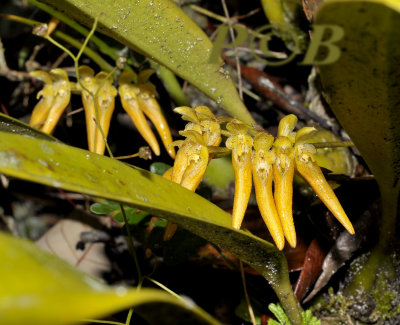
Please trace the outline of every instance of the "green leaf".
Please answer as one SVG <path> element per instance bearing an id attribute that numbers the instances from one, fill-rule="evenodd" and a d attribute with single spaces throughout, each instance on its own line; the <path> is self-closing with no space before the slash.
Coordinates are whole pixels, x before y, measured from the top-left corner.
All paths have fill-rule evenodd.
<path id="1" fill-rule="evenodd" d="M 231 157 L 225 157 L 211 160 L 208 166 L 204 177 L 204 181 L 208 184 L 224 190 L 227 188 L 230 183 L 234 181 L 234 174 Z"/>
<path id="2" fill-rule="evenodd" d="M 138 224 L 148 216 L 149 216 L 149 213 L 145 211 L 137 212 L 137 208 L 128 207 L 124 207 L 125 212 L 127 220 L 127 224 L 134 225 Z M 119 212 L 112 218 L 116 221 L 122 223 L 124 222 L 124 218 L 122 212 Z"/>
<path id="3" fill-rule="evenodd" d="M 320 66 L 320 72 L 325 96 L 338 119 L 356 145 L 371 170 L 380 183 L 389 187 L 399 187 L 398 180 L 400 176 L 400 150 L 398 150 L 400 141 L 400 112 L 399 108 L 400 96 L 399 88 L 400 78 L 400 2 L 392 0 L 366 1 L 327 1 L 317 13 L 316 24 L 336 24 L 344 28 L 344 39 L 337 44 L 341 50 L 341 55 L 338 61 L 333 64 Z"/>
<path id="4" fill-rule="evenodd" d="M 124 223 L 124 218 L 121 209 L 120 203 L 108 200 L 104 200 L 104 202 L 96 202 L 90 206 L 90 211 L 95 214 L 111 214 L 114 220 L 121 223 Z M 124 210 L 126 215 L 127 221 L 128 224 L 135 225 L 141 222 L 145 218 L 150 214 L 144 211 L 136 212 L 139 210 L 130 206 L 124 206 Z"/>
<path id="5" fill-rule="evenodd" d="M 355 286 L 351 291 L 358 292 L 356 286 L 365 291 L 371 287 L 385 251 L 392 243 L 396 228 L 397 206 L 400 187 L 400 146 L 400 112 L 399 108 L 400 98 L 399 86 L 400 80 L 400 3 L 395 0 L 371 0 L 367 1 L 353 0 L 332 0 L 324 3 L 317 14 L 316 23 L 338 25 L 344 28 L 344 38 L 335 44 L 341 49 L 341 55 L 338 61 L 332 64 L 320 66 L 320 71 L 325 97 L 340 122 L 352 139 L 377 180 L 381 192 L 383 211 L 380 228 L 380 237 L 378 246 L 353 282 Z"/>
<path id="6" fill-rule="evenodd" d="M 87 318 L 98 318 L 134 306 L 136 312 L 151 324 L 159 324 L 162 318 L 161 324 L 187 324 L 188 319 L 191 324 L 219 324 L 216 320 L 198 307 L 191 300 L 179 299 L 159 290 L 151 289 L 129 289 L 122 287 L 110 287 L 52 255 L 43 251 L 31 242 L 13 237 L 0 231 L 0 257 L 5 267 L 0 268 L 0 276 L 2 283 L 0 290 L 0 323 L 10 325 L 32 324 L 31 325 L 75 324 Z"/>
<path id="7" fill-rule="evenodd" d="M 51 7 L 63 12 L 70 17 L 87 26 L 91 26 L 93 22 L 93 17 L 97 16 L 99 20 L 100 31 L 127 46 L 140 52 L 163 65 L 195 86 L 219 104 L 231 115 L 240 119 L 246 123 L 251 124 L 255 123 L 240 98 L 233 82 L 221 69 L 220 63 L 209 63 L 209 57 L 212 51 L 213 45 L 207 35 L 171 0 L 140 0 L 136 1 L 126 0 L 105 0 L 101 1 L 93 0 L 39 0 Z"/>
<path id="8" fill-rule="evenodd" d="M 152 163 L 150 167 L 150 172 L 154 173 L 161 176 L 170 168 L 171 168 L 171 166 L 165 163 L 159 162 L 154 162 L 156 163 Z"/>
<path id="9" fill-rule="evenodd" d="M 57 139 L 50 135 L 42 132 L 16 119 L 2 113 L 0 113 L 0 131 L 8 132 L 26 136 L 52 141 L 58 141 Z"/>
<path id="10" fill-rule="evenodd" d="M 198 195 L 160 176 L 116 160 L 58 143 L 24 137 L 8 133 L 0 132 L 0 172 L 12 176 L 35 182 L 120 202 L 131 205 L 180 225 L 184 228 L 228 250 L 250 265 L 266 278 L 275 291 L 294 324 L 300 324 L 300 307 L 293 293 L 288 275 L 287 263 L 283 253 L 279 252 L 275 246 L 245 231 L 239 231 L 232 228 L 230 215 Z"/>
<path id="11" fill-rule="evenodd" d="M 90 211 L 95 214 L 109 214 L 116 211 L 120 209 L 120 207 L 119 203 L 113 201 L 107 200 L 105 200 L 105 203 L 95 203 L 90 206 Z"/>

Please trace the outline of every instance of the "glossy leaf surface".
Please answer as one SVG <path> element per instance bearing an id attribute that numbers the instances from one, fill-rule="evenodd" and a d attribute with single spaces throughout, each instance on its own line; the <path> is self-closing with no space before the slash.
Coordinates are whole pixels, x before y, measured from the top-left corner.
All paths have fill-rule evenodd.
<path id="1" fill-rule="evenodd" d="M 316 23 L 321 24 L 332 24 L 342 26 L 345 30 L 344 39 L 337 44 L 341 50 L 341 55 L 338 61 L 333 64 L 321 66 L 320 70 L 325 96 L 340 122 L 355 143 L 369 167 L 380 183 L 390 187 L 398 187 L 398 180 L 400 176 L 400 152 L 399 148 L 400 138 L 400 112 L 399 108 L 400 96 L 400 46 L 400 2 L 391 0 L 379 1 L 340 1 L 336 0 L 326 2 L 318 12 Z"/>
<path id="2" fill-rule="evenodd" d="M 8 175 L 43 184 L 100 197 L 132 205 L 178 224 L 184 228 L 228 250 L 249 264 L 264 276 L 272 286 L 294 322 L 299 319 L 300 308 L 293 294 L 288 277 L 287 263 L 284 255 L 277 250 L 275 246 L 247 232 L 231 229 L 231 216 L 205 199 L 162 177 L 143 170 L 103 156 L 62 144 L 20 136 L 8 133 L 0 132 L 0 172 Z"/>
<path id="3" fill-rule="evenodd" d="M 325 97 L 339 121 L 354 142 L 378 183 L 382 198 L 382 215 L 380 219 L 380 231 L 379 242 L 363 267 L 348 288 L 348 294 L 371 289 L 385 256 L 385 252 L 392 244 L 396 234 L 397 210 L 400 185 L 400 127 L 400 94 L 399 90 L 400 80 L 400 3 L 395 0 L 329 0 L 322 5 L 316 16 L 316 24 L 340 25 L 344 30 L 344 38 L 336 44 L 341 52 L 340 58 L 335 63 L 319 67 Z"/>
<path id="4" fill-rule="evenodd" d="M 94 0 L 40 0 L 40 1 L 60 11 L 81 23 L 90 27 L 93 23 L 93 18 L 97 16 L 99 20 L 99 31 L 119 41 L 123 44 L 140 52 L 160 63 L 195 86 L 219 104 L 231 115 L 240 119 L 249 124 L 255 123 L 240 99 L 233 82 L 221 67 L 221 62 L 209 63 L 209 57 L 212 51 L 213 45 L 205 33 L 171 0 L 121 0 L 117 1 L 111 0 L 98 1 Z"/>
<path id="5" fill-rule="evenodd" d="M 178 299 L 162 291 L 153 289 L 127 289 L 123 287 L 109 287 L 102 282 L 77 269 L 56 257 L 42 250 L 31 242 L 0 233 L 0 256 L 5 267 L 0 268 L 0 276 L 2 283 L 0 290 L 0 323 L 10 325 L 29 324 L 33 325 L 72 324 L 80 323 L 85 318 L 92 318 L 105 316 L 120 310 L 135 306 L 135 311 L 152 324 L 159 324 L 162 318 L 161 324 L 177 324 L 181 318 L 188 319 L 195 324 L 217 324 L 219 323 L 189 300 Z M 157 313 L 158 321 L 153 315 Z"/>
<path id="6" fill-rule="evenodd" d="M 37 129 L 30 126 L 16 119 L 2 113 L 0 113 L 0 131 L 8 132 L 26 136 L 43 139 L 51 141 L 57 141 L 57 139 L 50 135 L 42 132 Z"/>

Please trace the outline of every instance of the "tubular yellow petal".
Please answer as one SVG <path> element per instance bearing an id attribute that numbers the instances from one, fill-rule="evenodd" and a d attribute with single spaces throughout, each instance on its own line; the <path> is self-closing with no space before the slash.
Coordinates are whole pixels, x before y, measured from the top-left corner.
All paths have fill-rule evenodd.
<path id="1" fill-rule="evenodd" d="M 297 170 L 300 174 L 310 185 L 321 200 L 332 213 L 351 235 L 355 233 L 353 226 L 342 207 L 334 192 L 325 178 L 318 164 L 310 159 L 302 159 L 296 155 L 295 161 Z"/>
<path id="2" fill-rule="evenodd" d="M 252 138 L 246 134 L 235 134 L 227 139 L 226 143 L 226 147 L 232 150 L 232 165 L 234 170 L 235 180 L 235 190 L 233 207 L 232 218 L 232 227 L 236 229 L 240 229 L 247 207 L 249 198 L 251 193 L 252 183 L 252 169 L 251 158 Z"/>
<path id="3" fill-rule="evenodd" d="M 281 250 L 283 249 L 285 243 L 285 239 L 280 219 L 276 208 L 275 203 L 272 192 L 272 181 L 273 177 L 272 168 L 268 172 L 260 171 L 253 165 L 253 178 L 257 203 L 262 217 L 278 249 Z"/>
<path id="4" fill-rule="evenodd" d="M 293 159 L 289 159 L 285 154 L 280 156 L 279 160 L 283 159 L 287 160 L 286 165 L 283 169 L 281 162 L 276 162 L 273 167 L 273 173 L 275 189 L 274 198 L 278 214 L 281 221 L 282 226 L 284 234 L 288 242 L 291 247 L 296 247 L 297 242 L 295 229 L 293 219 L 292 207 L 293 189 L 294 163 Z"/>
<path id="5" fill-rule="evenodd" d="M 71 91 L 67 73 L 62 69 L 58 68 L 50 71 L 50 73 L 40 70 L 31 72 L 30 75 L 40 79 L 45 82 L 44 88 L 38 93 L 37 98 L 43 97 L 35 107 L 32 113 L 30 124 L 40 129 L 46 133 L 52 133 L 63 112 L 68 105 L 70 98 Z"/>
<path id="6" fill-rule="evenodd" d="M 182 177 L 188 165 L 188 152 L 190 148 L 192 142 L 188 139 L 186 139 L 181 146 L 178 151 L 175 159 L 173 168 L 172 173 L 171 180 L 176 183 L 180 184 L 182 179 Z"/>
<path id="7" fill-rule="evenodd" d="M 90 67 L 86 66 L 80 66 L 79 69 L 80 79 L 81 77 L 80 83 L 88 90 L 81 89 L 81 93 L 82 101 L 85 113 L 86 124 L 88 144 L 89 151 L 94 152 L 95 150 L 95 143 L 96 125 L 95 121 L 96 117 L 95 111 L 94 100 L 89 91 L 94 95 L 96 93 L 98 85 L 96 80 L 94 77 L 94 71 Z M 80 84 L 78 86 L 82 88 Z"/>
<path id="8" fill-rule="evenodd" d="M 114 100 L 112 104 L 107 106 L 107 109 L 103 109 L 101 108 L 99 109 L 100 113 L 99 127 L 96 125 L 95 143 L 95 147 L 94 152 L 100 154 L 104 154 L 105 148 L 105 142 L 100 130 L 99 129 L 100 126 L 101 127 L 104 134 L 104 137 L 107 138 L 109 130 L 111 118 L 114 110 L 115 105 L 114 104 Z"/>
<path id="9" fill-rule="evenodd" d="M 188 165 L 184 173 L 180 184 L 184 187 L 193 192 L 196 190 L 204 175 L 208 164 L 209 153 L 208 152 L 207 147 L 200 144 L 194 144 L 194 145 L 189 152 L 188 161 Z"/>
<path id="10" fill-rule="evenodd" d="M 100 126 L 106 139 L 109 131 L 111 119 L 115 106 L 115 97 L 117 93 L 116 89 L 112 85 L 112 79 L 103 80 L 107 74 L 101 71 L 96 77 L 96 79 L 99 79 L 98 84 L 101 88 L 97 93 L 97 106 L 94 107 L 98 109 L 99 121 L 99 127 L 96 126 L 95 141 L 95 147 L 94 152 L 100 154 L 104 154 L 105 148 L 105 142 L 100 130 L 99 128 Z"/>
<path id="11" fill-rule="evenodd" d="M 51 108 L 54 99 L 54 95 L 52 87 L 53 82 L 49 73 L 45 71 L 40 70 L 30 72 L 30 75 L 35 78 L 37 78 L 41 80 L 45 83 L 43 88 L 37 95 L 37 100 L 41 97 L 40 101 L 36 104 L 32 112 L 31 118 L 29 124 L 34 127 L 41 129 L 44 123 Z"/>
<path id="12" fill-rule="evenodd" d="M 235 179 L 235 189 L 234 202 L 232 216 L 232 227 L 236 229 L 240 229 L 247 207 L 249 199 L 251 193 L 252 183 L 252 172 L 251 159 L 250 154 L 246 154 L 236 158 L 232 157 L 232 162 L 234 171 Z"/>
<path id="13" fill-rule="evenodd" d="M 45 122 L 41 129 L 43 132 L 51 134 L 53 132 L 56 125 L 60 119 L 64 111 L 68 105 L 70 101 L 71 96 L 71 92 L 70 85 L 66 71 L 60 68 L 51 70 L 50 74 L 53 80 L 52 90 L 54 95 L 52 103 Z"/>
<path id="14" fill-rule="evenodd" d="M 273 137 L 264 133 L 258 133 L 254 139 L 254 146 L 255 150 L 252 161 L 253 167 L 253 178 L 257 203 L 261 214 L 275 243 L 279 250 L 282 250 L 285 244 L 285 239 L 281 223 L 275 204 L 272 191 L 272 185 L 273 175 L 272 166 L 275 160 L 275 158 L 272 152 L 268 151 L 273 143 Z"/>
<path id="15" fill-rule="evenodd" d="M 145 88 L 141 87 L 140 92 L 138 96 L 139 101 L 139 105 L 141 109 L 144 113 L 151 121 L 156 128 L 160 136 L 165 148 L 170 156 L 175 159 L 175 152 L 174 148 L 169 146 L 172 141 L 172 136 L 169 127 L 165 118 L 162 113 L 161 109 L 153 94 Z"/>
<path id="16" fill-rule="evenodd" d="M 34 127 L 41 129 L 41 128 L 44 123 L 51 108 L 51 106 L 53 102 L 54 97 L 55 96 L 51 95 L 49 96 L 45 96 L 42 98 L 40 100 L 35 106 L 32 112 L 32 113 L 29 124 Z"/>
<path id="17" fill-rule="evenodd" d="M 143 113 L 140 109 L 136 94 L 134 90 L 135 86 L 130 84 L 122 84 L 119 88 L 119 92 L 122 105 L 124 109 L 128 114 L 140 134 L 149 145 L 155 154 L 155 155 L 160 156 L 160 148 L 156 138 L 147 121 Z"/>
<path id="18" fill-rule="evenodd" d="M 293 180 L 295 164 L 294 161 L 294 151 L 292 142 L 286 136 L 281 136 L 276 139 L 273 145 L 274 147 L 273 151 L 275 155 L 276 160 L 273 166 L 273 175 L 275 187 L 274 198 L 278 214 L 280 218 L 284 234 L 290 246 L 295 247 L 297 243 L 292 210 L 293 186 Z"/>

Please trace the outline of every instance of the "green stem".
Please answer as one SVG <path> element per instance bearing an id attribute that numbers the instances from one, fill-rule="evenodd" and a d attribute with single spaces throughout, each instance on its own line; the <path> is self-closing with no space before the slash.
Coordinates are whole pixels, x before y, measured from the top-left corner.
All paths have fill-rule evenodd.
<path id="1" fill-rule="evenodd" d="M 379 186 L 382 199 L 382 214 L 380 234 L 378 246 L 382 251 L 387 251 L 393 241 L 395 234 L 397 214 L 397 210 L 398 202 L 400 187 L 398 186 L 394 188 L 389 187 L 385 186 Z"/>
<path id="2" fill-rule="evenodd" d="M 36 0 L 27 0 L 31 3 L 42 10 L 48 13 L 48 14 L 57 18 L 84 36 L 87 36 L 90 32 L 90 31 L 73 20 L 64 15 L 58 11 Z M 118 56 L 111 47 L 108 46 L 106 42 L 103 41 L 99 38 L 95 36 L 92 36 L 91 39 L 92 42 L 97 45 L 102 52 L 107 55 L 114 59 L 116 59 Z"/>
<path id="3" fill-rule="evenodd" d="M 147 276 L 145 278 L 155 284 L 161 288 L 165 291 L 169 293 L 169 294 L 182 301 L 185 302 L 185 299 L 183 298 L 179 295 L 161 283 Z"/>
<path id="4" fill-rule="evenodd" d="M 127 230 L 128 244 L 132 257 L 133 257 L 137 273 L 138 279 L 140 285 L 140 287 L 143 280 L 141 271 L 133 241 L 133 239 L 129 226 L 125 210 L 122 204 L 120 204 L 120 208 L 123 216 L 126 232 Z M 137 287 L 139 290 L 139 285 Z"/>
<path id="5" fill-rule="evenodd" d="M 112 71 L 113 67 L 99 55 L 94 51 L 89 48 L 85 47 L 83 51 L 88 57 L 92 60 L 103 70 L 107 72 Z M 64 41 L 75 48 L 80 49 L 82 48 L 83 44 L 66 34 L 57 30 L 52 33 L 55 37 Z M 37 21 L 17 16 L 8 14 L 0 14 L 0 17 L 3 18 L 21 23 L 32 26 L 43 24 L 42 22 Z"/>
<path id="6" fill-rule="evenodd" d="M 268 268 L 268 266 L 264 269 L 260 269 L 256 268 L 256 270 L 260 272 L 268 282 L 274 291 L 291 322 L 294 325 L 301 325 L 302 323 L 301 313 L 303 311 L 293 291 L 291 283 L 289 277 L 289 273 L 287 261 L 285 257 L 282 252 L 278 252 L 275 257 L 277 260 L 277 264 L 274 269 Z"/>
<path id="7" fill-rule="evenodd" d="M 76 56 L 76 64 L 77 64 L 85 48 L 86 48 L 89 41 L 92 38 L 97 27 L 98 22 L 98 18 L 96 17 L 94 20 L 93 25 L 90 31 L 87 35 L 84 42 L 77 55 Z"/>
<path id="8" fill-rule="evenodd" d="M 83 53 L 87 56 L 100 67 L 102 71 L 108 72 L 112 71 L 113 67 L 112 65 L 111 65 L 98 54 L 93 50 L 87 47 L 85 47 L 83 51 Z M 76 40 L 68 35 L 63 33 L 59 31 L 55 31 L 54 34 L 56 37 L 66 42 L 75 48 L 79 49 L 82 48 L 82 43 Z"/>
<path id="9" fill-rule="evenodd" d="M 133 308 L 130 308 L 126 319 L 125 325 L 129 325 L 130 324 L 133 312 Z"/>
<path id="10" fill-rule="evenodd" d="M 294 325 L 301 325 L 302 323 L 301 312 L 303 311 L 294 293 L 290 282 L 288 273 L 281 271 L 282 276 L 281 281 L 273 282 L 269 281 L 269 283 L 277 295 L 279 300 L 291 322 Z"/>
<path id="11" fill-rule="evenodd" d="M 337 141 L 333 142 L 328 142 L 310 143 L 316 148 L 332 148 L 345 147 L 349 147 L 354 146 L 354 143 L 351 141 Z"/>

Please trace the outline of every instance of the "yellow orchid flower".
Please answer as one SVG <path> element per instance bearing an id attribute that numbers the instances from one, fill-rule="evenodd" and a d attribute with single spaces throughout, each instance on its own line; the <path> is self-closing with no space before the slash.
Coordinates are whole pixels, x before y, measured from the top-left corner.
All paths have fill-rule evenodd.
<path id="1" fill-rule="evenodd" d="M 43 89 L 37 94 L 37 98 L 41 98 L 41 99 L 34 108 L 30 121 L 30 125 L 36 127 L 42 131 L 51 134 L 60 118 L 70 101 L 71 89 L 67 74 L 63 69 L 58 68 L 56 69 L 52 69 L 49 73 L 45 71 L 34 71 L 30 73 L 31 76 L 42 80 L 45 84 Z"/>
<path id="2" fill-rule="evenodd" d="M 261 214 L 275 243 L 279 250 L 282 250 L 285 244 L 285 239 L 280 219 L 276 208 L 272 190 L 273 171 L 272 167 L 275 161 L 275 156 L 270 150 L 274 141 L 274 136 L 261 132 L 254 137 L 254 150 L 252 159 L 253 173 L 253 179 L 257 203 Z"/>
<path id="3" fill-rule="evenodd" d="M 94 77 L 94 72 L 89 66 L 79 66 L 79 72 L 83 89 L 80 86 L 82 94 L 82 100 L 85 112 L 88 142 L 88 146 L 90 151 L 100 154 L 104 154 L 105 148 L 105 143 L 99 127 L 102 129 L 105 138 L 107 138 L 111 119 L 115 106 L 115 99 L 117 92 L 115 88 L 112 84 L 113 80 L 104 72 L 100 72 Z"/>
<path id="4" fill-rule="evenodd" d="M 296 247 L 296 234 L 293 221 L 292 207 L 293 185 L 293 175 L 295 169 L 310 185 L 321 200 L 333 214 L 342 224 L 350 234 L 354 234 L 354 229 L 335 194 L 323 174 L 314 157 L 316 150 L 312 144 L 307 143 L 308 138 L 317 130 L 312 127 L 305 127 L 296 132 L 292 132 L 298 120 L 294 115 L 288 115 L 280 121 L 278 129 L 278 136 L 273 145 L 276 158 L 273 168 L 275 189 L 274 197 L 276 206 L 281 222 L 284 234 L 291 247 Z"/>
<path id="5" fill-rule="evenodd" d="M 152 87 L 147 83 L 137 85 L 137 97 L 139 104 L 140 108 L 147 117 L 148 117 L 155 127 L 157 131 L 160 136 L 164 146 L 171 158 L 175 158 L 175 152 L 174 148 L 170 145 L 172 142 L 172 138 L 170 130 L 166 120 L 156 99 Z"/>
<path id="6" fill-rule="evenodd" d="M 176 155 L 174 166 L 163 175 L 167 178 L 173 181 L 192 191 L 196 190 L 204 175 L 208 164 L 211 159 L 213 154 L 209 153 L 207 146 L 218 146 L 221 141 L 221 130 L 216 118 L 209 108 L 205 106 L 200 106 L 193 108 L 182 106 L 174 109 L 174 111 L 180 114 L 184 120 L 189 121 L 184 131 L 178 132 L 187 138 L 183 140 L 176 141 L 172 144 L 178 145 L 179 149 Z M 164 240 L 169 240 L 173 236 L 177 229 L 177 225 L 168 222 L 164 235 Z"/>
<path id="7" fill-rule="evenodd" d="M 95 136 L 97 127 L 95 121 L 96 118 L 94 100 L 93 96 L 97 90 L 97 83 L 94 77 L 94 70 L 87 66 L 84 65 L 79 67 L 79 74 L 81 83 L 85 89 L 82 89 L 81 85 L 77 83 L 77 86 L 81 91 L 82 102 L 84 107 L 88 144 L 89 151 L 94 152 L 95 146 Z"/>
<path id="8" fill-rule="evenodd" d="M 200 134 L 192 130 L 179 132 L 180 134 L 185 136 L 191 143 L 191 145 L 187 152 L 187 166 L 181 180 L 180 184 L 191 191 L 195 191 L 196 190 L 204 175 L 208 164 L 209 159 L 209 155 L 207 147 L 202 138 Z"/>
<path id="9" fill-rule="evenodd" d="M 325 178 L 318 164 L 315 162 L 314 155 L 316 151 L 315 147 L 311 144 L 306 143 L 307 137 L 316 131 L 316 128 L 306 127 L 299 130 L 296 135 L 295 150 L 295 165 L 298 172 L 309 184 L 313 189 L 320 199 L 351 235 L 355 233 L 353 226 L 342 207 L 333 190 Z"/>
<path id="10" fill-rule="evenodd" d="M 112 115 L 114 111 L 115 105 L 115 98 L 117 94 L 116 88 L 112 85 L 113 81 L 106 72 L 101 71 L 95 77 L 97 81 L 98 86 L 97 95 L 97 107 L 99 111 L 99 123 L 102 130 L 106 139 L 109 131 L 109 129 Z M 104 154 L 105 148 L 105 142 L 100 130 L 97 126 L 95 137 L 95 152 L 99 154 Z"/>
<path id="11" fill-rule="evenodd" d="M 293 180 L 295 167 L 294 160 L 295 151 L 294 153 L 293 144 L 295 140 L 293 130 L 297 122 L 297 118 L 293 115 L 288 115 L 281 120 L 278 127 L 278 137 L 273 144 L 273 151 L 276 159 L 273 168 L 274 188 L 275 186 L 274 196 L 275 204 L 282 226 L 284 234 L 290 246 L 295 247 L 297 243 L 296 234 L 293 219 L 292 207 L 293 189 Z"/>
<path id="12" fill-rule="evenodd" d="M 226 141 L 226 147 L 232 150 L 232 165 L 234 170 L 235 180 L 235 190 L 232 217 L 232 227 L 236 229 L 240 229 L 248 203 L 251 192 L 252 184 L 252 167 L 251 160 L 253 140 L 252 137 L 247 134 L 248 128 L 242 122 L 235 120 L 228 123 L 226 127 L 232 134 Z"/>
<path id="13" fill-rule="evenodd" d="M 189 123 L 184 130 L 179 132 L 179 133 L 187 138 L 183 141 L 176 141 L 180 146 L 172 169 L 167 170 L 164 177 L 194 192 L 196 190 L 204 175 L 209 161 L 209 152 L 201 134 L 201 130 L 199 124 Z M 177 225 L 170 222 L 168 222 L 164 235 L 164 240 L 170 240 L 177 230 Z"/>
<path id="14" fill-rule="evenodd" d="M 138 131 L 144 139 L 149 145 L 155 154 L 155 155 L 160 156 L 160 148 L 156 138 L 153 132 L 147 122 L 145 116 L 142 111 L 138 101 L 137 94 L 139 92 L 138 87 L 130 83 L 134 77 L 134 73 L 127 70 L 122 72 L 119 78 L 119 93 L 121 101 L 122 106 L 126 112 L 127 112 Z"/>
<path id="15" fill-rule="evenodd" d="M 171 143 L 179 147 L 174 163 L 173 168 L 171 175 L 171 180 L 176 183 L 180 184 L 182 180 L 183 175 L 188 165 L 188 161 L 189 151 L 191 147 L 196 143 L 191 140 L 191 138 L 188 138 L 184 140 L 179 140 Z M 200 125 L 193 123 L 188 123 L 185 128 L 183 132 L 188 131 L 194 131 L 201 135 L 201 129 Z"/>

